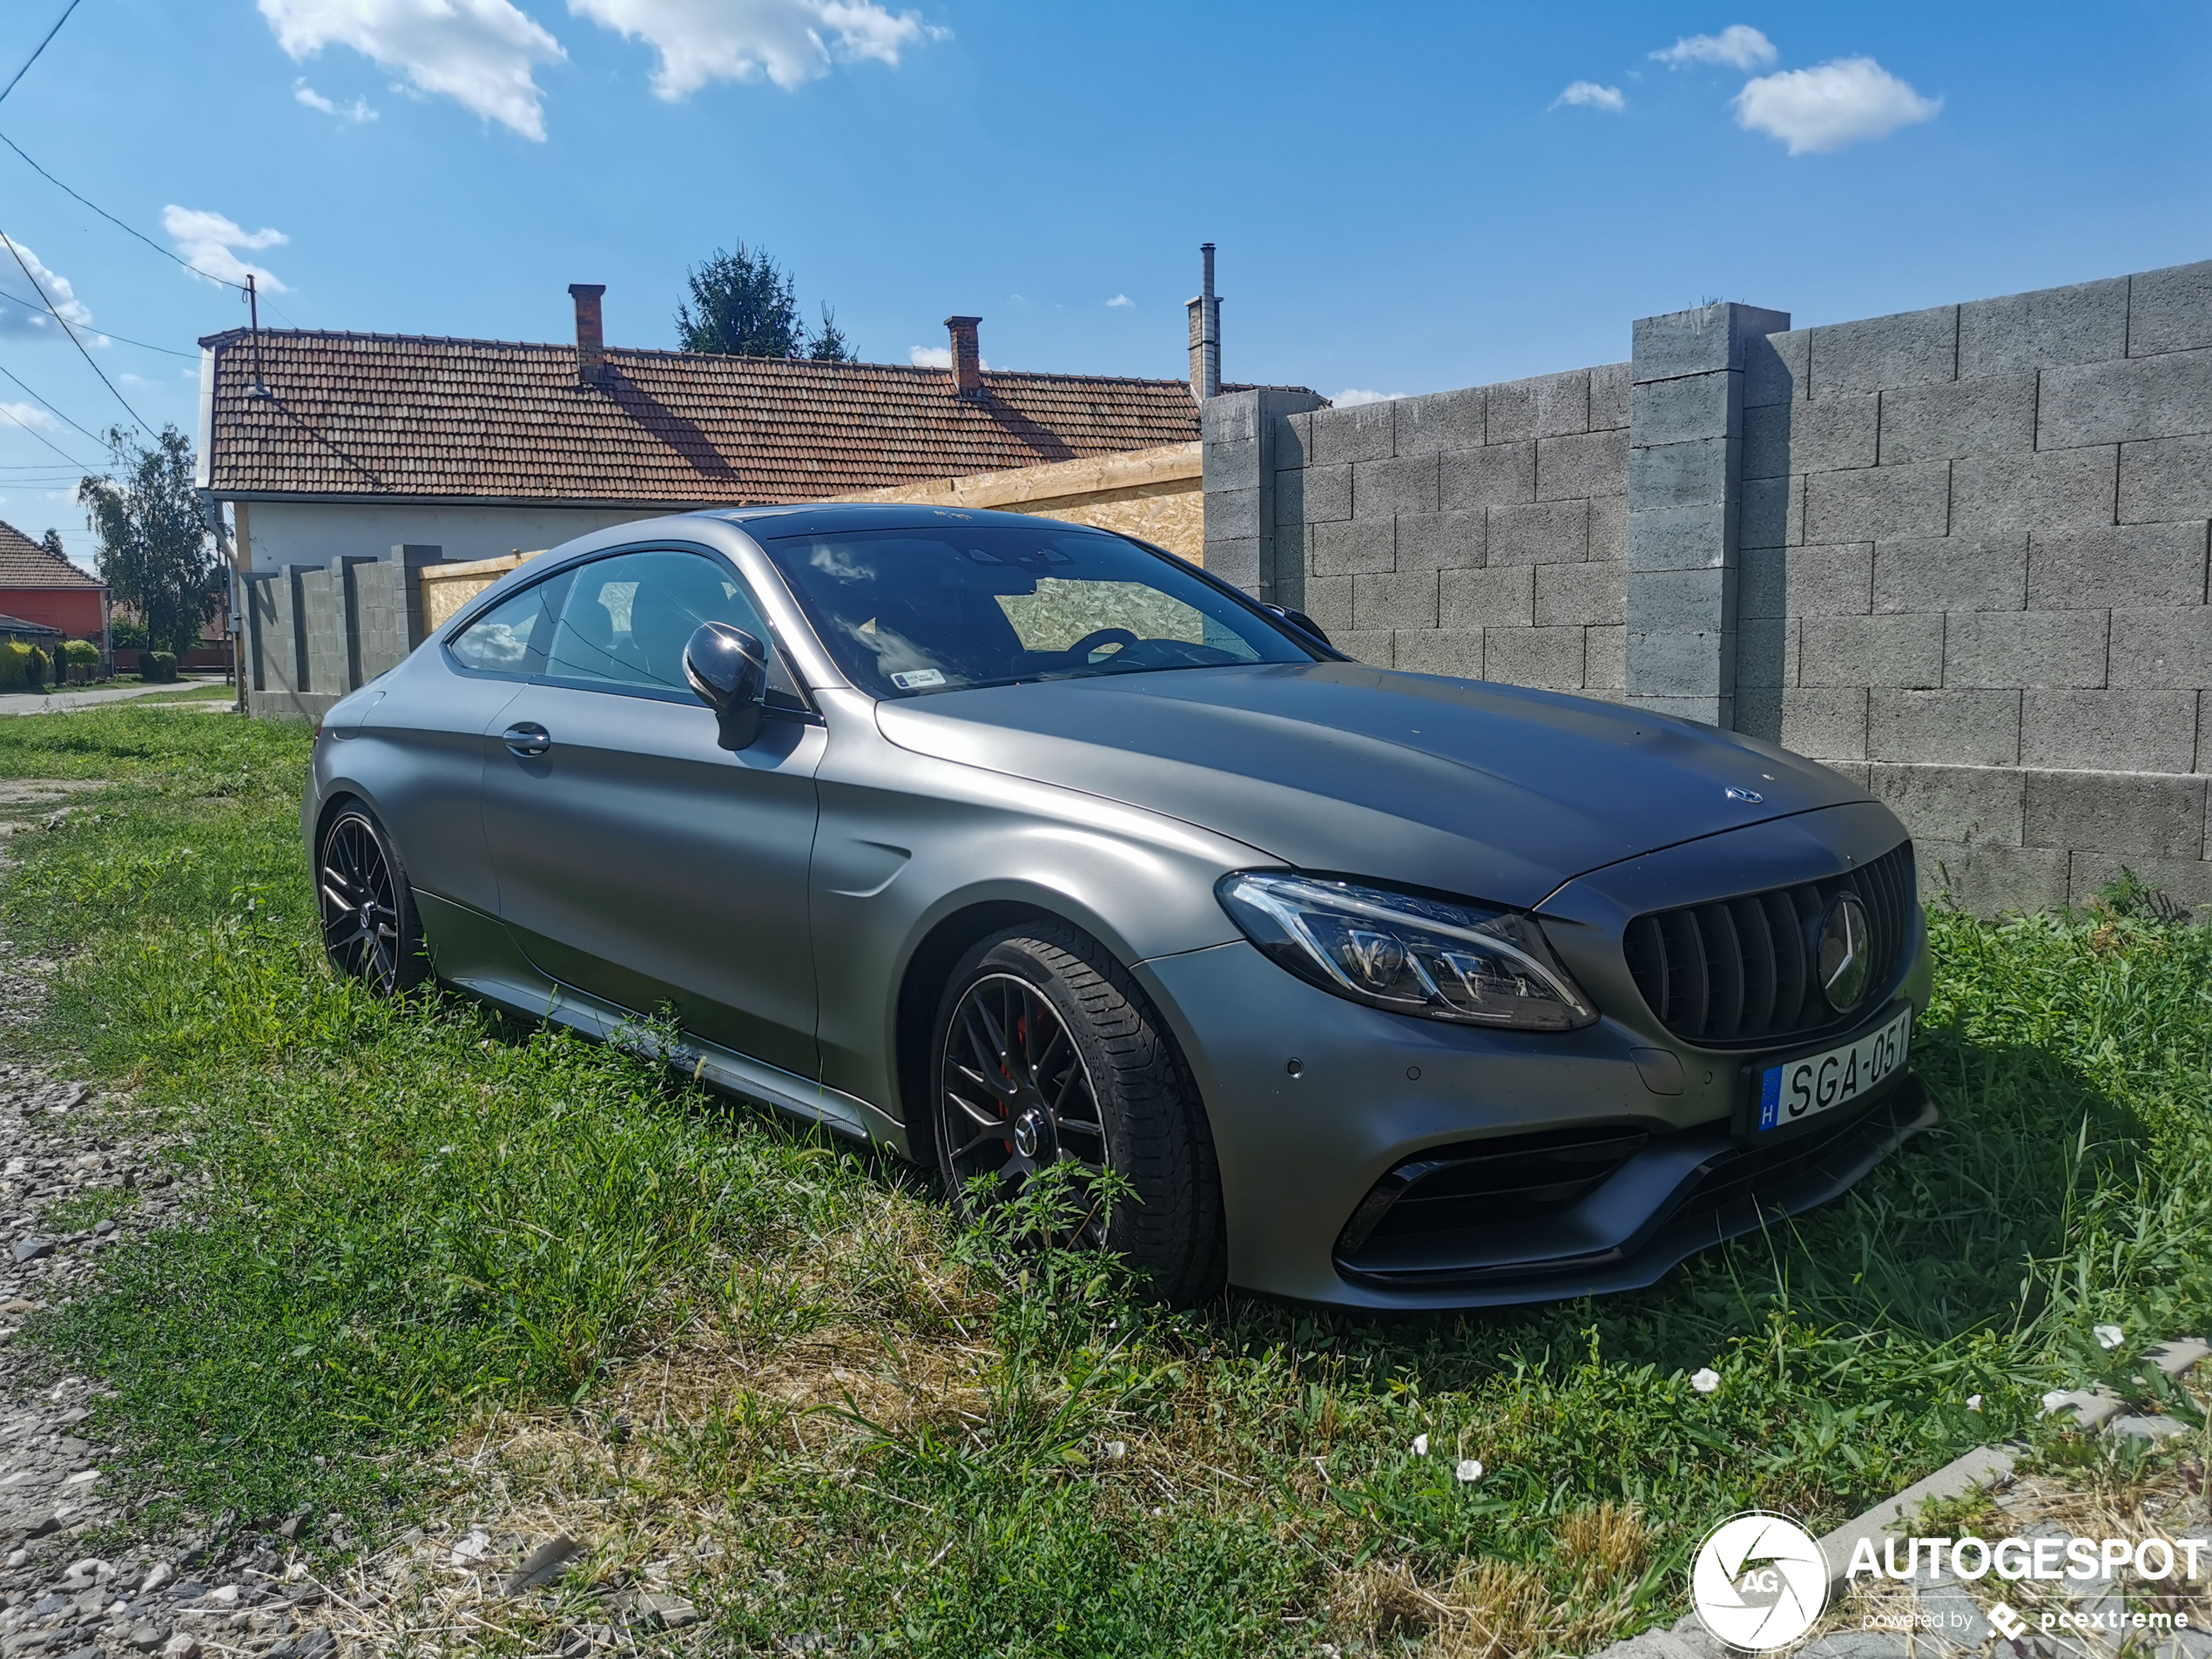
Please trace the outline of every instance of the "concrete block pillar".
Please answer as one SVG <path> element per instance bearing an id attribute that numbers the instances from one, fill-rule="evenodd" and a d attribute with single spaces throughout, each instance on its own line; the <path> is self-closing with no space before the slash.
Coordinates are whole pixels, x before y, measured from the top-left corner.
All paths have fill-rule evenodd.
<path id="1" fill-rule="evenodd" d="M 1747 342 L 1791 327 L 1789 314 L 1730 301 L 1635 321 L 1631 388 L 1626 654 L 1627 700 L 1639 706 L 1730 729 L 1734 727 L 1736 603 L 1743 424 L 1743 380 Z"/>
<path id="2" fill-rule="evenodd" d="M 281 644 L 290 661 L 288 639 L 280 629 L 278 590 L 284 585 L 277 572 L 236 571 L 236 586 L 244 671 L 248 691 L 265 691 L 281 689 L 284 684 L 282 667 L 271 660 Z"/>
<path id="3" fill-rule="evenodd" d="M 426 637 L 418 576 L 423 566 L 444 562 L 438 545 L 395 544 L 388 559 L 350 564 L 347 576 L 355 632 L 356 685 L 365 684 L 396 665 Z"/>
<path id="4" fill-rule="evenodd" d="M 328 689 L 349 691 L 365 684 L 361 648 L 361 596 L 354 573 L 358 568 L 381 562 L 372 556 L 336 556 L 329 563 L 331 597 L 336 615 L 338 644 L 341 653 L 336 667 L 342 671 L 342 680 Z"/>
<path id="5" fill-rule="evenodd" d="M 338 573 L 328 568 L 301 567 L 295 570 L 300 632 L 305 663 L 301 689 L 320 693 L 342 693 L 349 689 L 345 644 L 344 617 L 338 598 L 341 590 L 334 580 Z"/>
<path id="6" fill-rule="evenodd" d="M 280 569 L 271 585 L 272 614 L 265 628 L 266 637 L 263 665 L 269 691 L 297 694 L 308 689 L 307 651 L 301 617 L 300 578 L 319 567 L 293 565 Z"/>
<path id="7" fill-rule="evenodd" d="M 1278 553 L 1274 496 L 1277 446 L 1289 416 L 1320 408 L 1321 399 L 1311 393 L 1273 390 L 1228 393 L 1205 401 L 1201 408 L 1204 530 L 1204 563 L 1209 572 L 1264 601 L 1276 602 L 1279 586 L 1297 587 L 1303 575 L 1304 547 L 1297 525 L 1289 528 Z"/>

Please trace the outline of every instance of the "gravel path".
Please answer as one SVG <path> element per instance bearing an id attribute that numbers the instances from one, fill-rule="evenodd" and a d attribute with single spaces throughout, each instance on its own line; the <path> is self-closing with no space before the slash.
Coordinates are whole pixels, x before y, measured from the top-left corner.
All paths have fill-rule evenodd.
<path id="1" fill-rule="evenodd" d="M 57 1371 L 51 1355 L 13 1340 L 25 1317 L 64 1303 L 105 1249 L 175 1218 L 187 1199 L 153 1136 L 132 1137 L 126 1103 L 33 1065 L 0 1063 L 0 1655 L 9 1659 L 94 1659 L 129 1654 L 258 1656 L 258 1659 L 293 1659 L 334 1652 L 333 1635 L 317 1618 L 324 1594 L 293 1559 L 287 1536 L 219 1531 L 145 1540 L 103 1560 L 89 1553 L 84 1535 L 112 1529 L 128 1513 L 108 1492 L 105 1467 L 114 1449 L 84 1437 L 98 1385 Z M 0 1027 L 21 1027 L 36 1017 L 55 966 L 0 939 Z M 60 799 L 87 786 L 10 782 L 0 786 L 0 840 L 51 818 Z"/>

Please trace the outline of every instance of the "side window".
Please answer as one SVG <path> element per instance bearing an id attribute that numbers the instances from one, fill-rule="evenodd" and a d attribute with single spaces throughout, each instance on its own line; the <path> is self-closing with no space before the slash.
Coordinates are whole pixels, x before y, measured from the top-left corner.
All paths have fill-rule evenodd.
<path id="1" fill-rule="evenodd" d="M 685 649 L 698 626 L 708 621 L 727 622 L 768 643 L 770 631 L 743 584 L 719 563 L 699 555 L 668 549 L 619 554 L 575 569 L 550 640 L 543 672 L 548 678 L 590 688 L 692 696 L 682 667 Z M 772 653 L 770 692 L 796 693 L 791 679 Z"/>
<path id="2" fill-rule="evenodd" d="M 558 577 L 536 584 L 499 604 L 464 628 L 448 642 L 448 649 L 460 665 L 477 671 L 524 678 L 538 671 L 563 583 Z"/>

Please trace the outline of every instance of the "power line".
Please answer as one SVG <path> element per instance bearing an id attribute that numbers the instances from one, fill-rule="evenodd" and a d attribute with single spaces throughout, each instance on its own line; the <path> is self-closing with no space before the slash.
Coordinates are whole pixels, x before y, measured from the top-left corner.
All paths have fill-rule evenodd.
<path id="1" fill-rule="evenodd" d="M 85 474 L 91 473 L 96 469 L 86 463 L 81 462 L 46 438 L 27 421 L 18 416 L 4 404 L 0 404 L 0 414 L 22 428 L 33 437 Z"/>
<path id="2" fill-rule="evenodd" d="M 115 334 L 105 328 L 98 332 L 105 338 L 111 339 L 125 344 L 174 356 L 196 360 L 199 354 L 165 347 Z M 29 309 L 36 309 L 32 302 L 25 301 L 4 290 L 0 290 L 0 299 Z"/>
<path id="3" fill-rule="evenodd" d="M 66 319 L 53 305 L 32 273 L 17 245 L 3 233 L 0 233 L 0 242 L 4 242 L 35 292 L 102 382 L 132 417 L 135 424 L 143 430 L 152 431 L 151 428 L 108 378 L 78 338 Z"/>
<path id="4" fill-rule="evenodd" d="M 69 0 L 69 3 L 55 24 L 17 73 L 10 81 L 5 88 L 0 88 L 0 100 L 4 100 L 43 52 L 78 4 L 81 0 Z"/>
<path id="5" fill-rule="evenodd" d="M 107 448 L 112 448 L 106 439 L 82 426 L 3 367 L 0 367 L 0 377 L 3 377 L 32 400 L 76 430 Z"/>
<path id="6" fill-rule="evenodd" d="M 3 133 L 0 133 L 0 142 L 16 153 L 33 171 L 85 207 L 182 267 L 208 280 L 243 293 L 245 286 L 199 267 L 87 199 L 48 172 Z"/>

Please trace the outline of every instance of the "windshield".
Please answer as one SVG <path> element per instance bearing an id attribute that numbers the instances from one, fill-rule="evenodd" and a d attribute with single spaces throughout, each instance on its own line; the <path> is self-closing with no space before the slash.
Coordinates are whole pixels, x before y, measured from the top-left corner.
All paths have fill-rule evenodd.
<path id="1" fill-rule="evenodd" d="M 1281 628 L 1173 562 L 1116 536 L 1040 520 L 1035 528 L 961 526 L 779 538 L 763 543 L 808 612 L 823 641 L 852 681 L 880 698 L 981 685 L 1240 664 L 1311 662 L 1317 657 Z"/>

